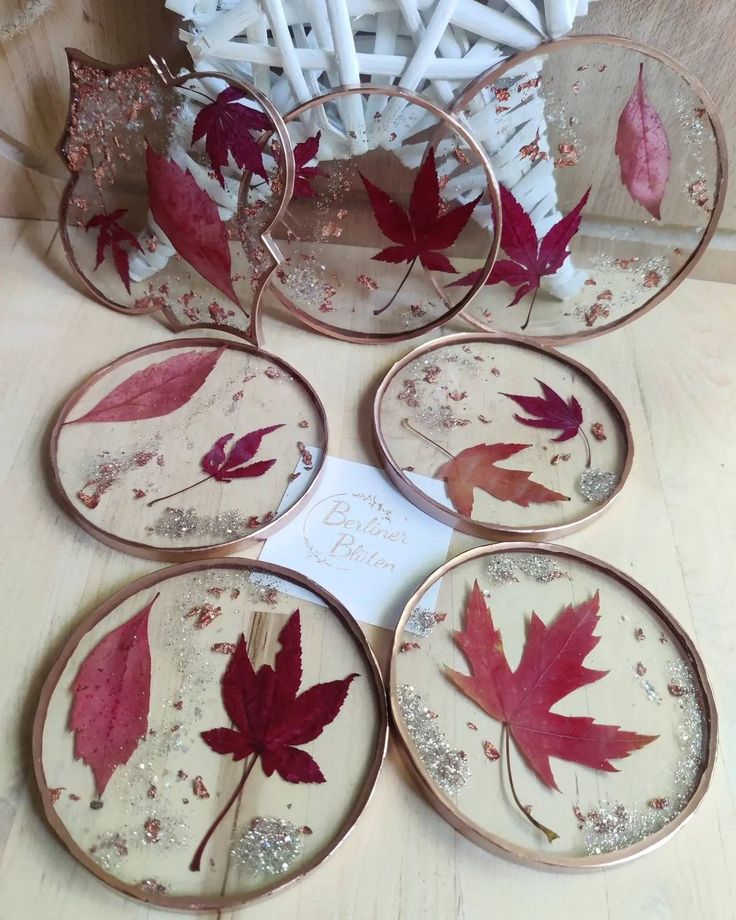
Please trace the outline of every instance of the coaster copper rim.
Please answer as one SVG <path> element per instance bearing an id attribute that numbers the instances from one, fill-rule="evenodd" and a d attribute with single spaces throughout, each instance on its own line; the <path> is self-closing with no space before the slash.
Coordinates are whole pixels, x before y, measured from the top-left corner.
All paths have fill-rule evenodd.
<path id="1" fill-rule="evenodd" d="M 422 583 L 408 600 L 401 614 L 395 632 L 388 683 L 389 702 L 392 726 L 398 740 L 401 753 L 428 802 L 442 818 L 469 840 L 487 851 L 522 865 L 560 871 L 588 871 L 632 861 L 660 847 L 691 818 L 700 805 L 710 785 L 718 744 L 718 717 L 712 690 L 701 658 L 693 642 L 675 618 L 653 594 L 627 574 L 600 559 L 574 549 L 548 543 L 505 542 L 466 551 L 438 568 Z M 697 786 L 685 807 L 660 830 L 626 848 L 601 855 L 580 857 L 541 855 L 534 851 L 515 845 L 465 818 L 447 797 L 440 794 L 428 772 L 412 751 L 412 741 L 405 727 L 397 696 L 396 659 L 401 650 L 401 634 L 409 617 L 429 588 L 449 572 L 474 559 L 512 552 L 542 553 L 584 564 L 618 582 L 646 604 L 650 612 L 674 634 L 697 679 L 704 707 L 704 722 L 708 735 L 703 766 Z"/>
<path id="2" fill-rule="evenodd" d="M 280 302 L 306 326 L 327 336 L 360 344 L 377 344 L 411 339 L 443 325 L 460 313 L 463 308 L 482 287 L 493 267 L 499 250 L 501 211 L 498 184 L 492 171 L 488 157 L 469 131 L 455 118 L 439 105 L 416 93 L 398 86 L 377 86 L 370 83 L 338 88 L 301 104 L 284 116 L 285 125 L 301 117 L 303 113 L 315 107 L 327 104 L 344 97 L 358 94 L 387 96 L 393 98 L 399 98 L 425 109 L 428 113 L 437 117 L 442 124 L 450 127 L 463 140 L 479 159 L 486 178 L 486 190 L 490 198 L 494 221 L 494 236 L 490 251 L 478 278 L 466 295 L 452 309 L 435 320 L 405 333 L 374 334 L 341 328 L 324 322 L 300 309 L 297 303 L 288 299 L 278 287 L 272 283 L 271 289 Z"/>
<path id="3" fill-rule="evenodd" d="M 535 48 L 517 53 L 473 80 L 464 88 L 450 108 L 451 113 L 461 112 L 474 97 L 520 64 L 548 54 L 563 52 L 570 47 L 602 44 L 625 48 L 639 53 L 667 66 L 679 76 L 702 102 L 705 115 L 711 124 L 716 146 L 717 170 L 713 193 L 713 204 L 703 236 L 682 267 L 651 299 L 627 315 L 604 326 L 569 334 L 529 336 L 540 343 L 561 345 L 601 335 L 622 327 L 648 312 L 675 290 L 691 273 L 702 257 L 715 232 L 724 206 L 728 177 L 728 155 L 725 133 L 716 105 L 703 84 L 678 61 L 665 52 L 630 39 L 608 34 L 590 34 L 559 38 L 545 42 Z M 491 328 L 464 312 L 461 317 L 472 326 L 487 331 Z M 498 334 L 506 334 L 500 330 Z"/>
<path id="4" fill-rule="evenodd" d="M 621 403 L 602 381 L 586 366 L 550 347 L 524 337 L 489 333 L 458 333 L 439 338 L 419 346 L 395 363 L 384 376 L 374 396 L 372 427 L 373 441 L 383 468 L 393 483 L 408 500 L 436 519 L 466 534 L 492 540 L 505 540 L 512 538 L 542 541 L 574 533 L 599 517 L 621 493 L 630 473 L 634 456 L 634 445 L 629 419 Z M 545 355 L 573 369 L 603 395 L 611 407 L 626 446 L 626 454 L 617 484 L 609 496 L 588 514 L 574 521 L 560 525 L 510 526 L 478 521 L 463 515 L 428 496 L 413 483 L 392 456 L 384 434 L 381 419 L 382 404 L 389 387 L 398 374 L 415 360 L 447 346 L 471 344 L 477 342 L 516 346 Z"/>
<path id="5" fill-rule="evenodd" d="M 125 306 L 107 297 L 79 266 L 69 235 L 67 222 L 65 216 L 79 178 L 79 173 L 70 171 L 70 176 L 61 195 L 58 221 L 62 243 L 68 261 L 74 273 L 93 298 L 103 305 L 119 313 L 137 315 L 162 312 L 171 330 L 178 332 L 194 329 L 209 329 L 229 332 L 256 345 L 262 340 L 262 323 L 261 318 L 262 300 L 269 278 L 281 260 L 281 254 L 271 232 L 287 209 L 293 188 L 295 173 L 293 152 L 282 116 L 269 99 L 250 83 L 218 71 L 190 71 L 177 77 L 172 74 L 165 60 L 150 56 L 147 61 L 128 62 L 120 65 L 109 64 L 75 49 L 67 49 L 67 60 L 70 70 L 74 62 L 113 74 L 137 68 L 150 67 L 163 88 L 178 88 L 192 80 L 215 79 L 227 82 L 229 86 L 239 89 L 250 99 L 258 103 L 272 124 L 280 143 L 283 173 L 280 204 L 270 222 L 262 229 L 260 240 L 275 263 L 258 279 L 250 306 L 250 321 L 248 329 L 244 331 L 226 321 L 194 321 L 184 324 L 170 306 L 154 303 L 144 308 Z M 69 134 L 72 101 L 70 96 L 70 110 L 56 150 L 66 165 L 64 146 Z M 248 189 L 244 186 L 251 175 L 245 173 L 239 187 L 237 206 L 241 206 Z"/>
<path id="6" fill-rule="evenodd" d="M 243 559 L 217 558 L 202 562 L 190 562 L 155 571 L 132 582 L 102 603 L 77 626 L 63 646 L 43 684 L 32 727 L 32 753 L 34 774 L 45 818 L 54 832 L 75 860 L 102 882 L 116 892 L 159 908 L 197 912 L 207 912 L 239 908 L 289 888 L 323 863 L 350 834 L 371 798 L 386 755 L 388 740 L 388 709 L 383 680 L 376 658 L 360 627 L 345 606 L 330 593 L 308 578 L 279 565 Z M 191 897 L 186 895 L 169 897 L 122 882 L 107 872 L 76 843 L 54 809 L 43 766 L 43 732 L 50 701 L 67 663 L 86 634 L 127 599 L 140 592 L 179 575 L 215 569 L 246 570 L 282 578 L 317 595 L 342 623 L 365 661 L 372 681 L 378 716 L 377 741 L 365 784 L 358 790 L 354 804 L 334 840 L 296 875 L 284 882 L 277 882 L 250 896 Z"/>
<path id="7" fill-rule="evenodd" d="M 62 406 L 51 431 L 49 442 L 51 470 L 57 498 L 63 508 L 78 525 L 93 537 L 111 548 L 143 558 L 166 562 L 179 562 L 191 559 L 219 558 L 223 553 L 234 553 L 266 539 L 295 517 L 306 503 L 321 479 L 329 442 L 328 420 L 322 402 L 314 388 L 300 373 L 283 359 L 252 345 L 227 339 L 183 337 L 142 347 L 126 353 L 96 371 L 71 393 Z M 319 453 L 316 472 L 304 493 L 294 504 L 271 522 L 263 524 L 245 536 L 217 544 L 178 549 L 167 547 L 156 547 L 141 541 L 129 540 L 96 526 L 77 509 L 62 484 L 58 462 L 59 438 L 67 416 L 79 399 L 110 371 L 141 356 L 190 347 L 222 347 L 247 354 L 272 363 L 294 378 L 309 397 L 319 419 L 324 435 L 324 449 Z"/>

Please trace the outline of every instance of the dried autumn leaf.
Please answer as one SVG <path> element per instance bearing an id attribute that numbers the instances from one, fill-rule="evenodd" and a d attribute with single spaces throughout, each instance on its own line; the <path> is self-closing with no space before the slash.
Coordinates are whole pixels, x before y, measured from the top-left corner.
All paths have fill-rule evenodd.
<path id="1" fill-rule="evenodd" d="M 282 427 L 282 423 L 255 430 L 237 440 L 226 458 L 225 447 L 234 436 L 232 432 L 217 439 L 211 450 L 202 457 L 201 466 L 204 472 L 218 481 L 229 482 L 235 478 L 250 478 L 262 475 L 275 464 L 276 459 L 266 460 L 243 466 L 257 453 L 264 436 Z"/>
<path id="2" fill-rule="evenodd" d="M 551 440 L 557 442 L 563 442 L 572 438 L 577 434 L 583 421 L 583 414 L 581 405 L 575 397 L 571 396 L 568 403 L 550 386 L 535 377 L 543 392 L 543 397 L 522 396 L 505 393 L 500 394 L 515 401 L 528 414 L 537 418 L 526 418 L 514 413 L 514 419 L 527 426 L 561 431 L 559 436 Z"/>
<path id="3" fill-rule="evenodd" d="M 639 203 L 656 219 L 661 220 L 661 205 L 670 176 L 671 164 L 671 153 L 667 132 L 659 115 L 648 99 L 645 88 L 642 63 L 639 67 L 639 75 L 633 91 L 619 118 L 615 148 L 621 168 L 621 180 L 634 200 Z"/>
<path id="4" fill-rule="evenodd" d="M 619 726 L 601 724 L 586 716 L 567 716 L 550 711 L 552 706 L 574 691 L 604 678 L 608 672 L 584 668 L 583 661 L 600 641 L 593 633 L 599 619 L 599 593 L 576 606 L 568 605 L 549 626 L 533 612 L 520 663 L 515 671 L 511 670 L 505 655 L 501 634 L 495 627 L 490 610 L 476 580 L 467 605 L 465 629 L 454 633 L 455 643 L 467 659 L 471 673 L 467 675 L 446 667 L 443 672 L 455 686 L 492 718 L 504 723 L 530 767 L 547 787 L 558 790 L 549 759 L 554 757 L 602 771 L 617 772 L 611 761 L 621 759 L 650 743 L 658 737 L 621 730 Z"/>
<path id="5" fill-rule="evenodd" d="M 448 495 L 459 513 L 469 518 L 473 513 L 474 489 L 479 488 L 487 492 L 499 501 L 509 501 L 524 507 L 534 504 L 555 501 L 569 501 L 569 497 L 553 491 L 530 479 L 531 471 L 507 469 L 496 466 L 497 462 L 507 459 L 530 446 L 526 444 L 479 444 L 461 451 L 456 457 L 443 465 L 437 472 L 437 477 L 446 480 Z"/>
<path id="6" fill-rule="evenodd" d="M 205 136 L 205 149 L 216 177 L 223 189 L 225 185 L 221 167 L 228 165 L 228 151 L 240 169 L 268 178 L 264 165 L 262 148 L 250 132 L 272 130 L 273 126 L 269 118 L 261 111 L 251 106 L 239 103 L 247 95 L 235 87 L 228 87 L 219 93 L 215 101 L 203 107 L 198 113 L 193 126 L 192 145 Z"/>
<path id="7" fill-rule="evenodd" d="M 197 272 L 240 307 L 231 279 L 231 257 L 227 229 L 220 218 L 217 205 L 198 185 L 190 173 L 181 169 L 176 163 L 157 153 L 147 144 L 146 151 L 147 177 L 150 208 L 156 223 L 182 258 L 192 266 Z"/>
<path id="8" fill-rule="evenodd" d="M 106 250 L 109 247 L 117 273 L 123 282 L 128 294 L 130 294 L 130 284 L 129 261 L 128 253 L 123 244 L 127 244 L 142 251 L 142 247 L 135 236 L 120 224 L 120 220 L 127 213 L 127 209 L 118 209 L 112 212 L 94 215 L 85 226 L 85 230 L 94 229 L 98 230 L 95 271 L 102 264 L 105 258 Z"/>
<path id="9" fill-rule="evenodd" d="M 321 132 L 317 132 L 315 136 L 307 139 L 294 147 L 294 156 L 296 173 L 294 183 L 293 198 L 315 197 L 315 192 L 311 185 L 311 180 L 319 176 L 328 177 L 327 173 L 319 166 L 308 166 L 307 164 L 317 156 L 321 138 Z"/>
<path id="10" fill-rule="evenodd" d="M 136 372 L 117 386 L 83 416 L 65 423 L 134 421 L 164 416 L 186 404 L 204 383 L 225 349 L 224 347 L 178 354 Z"/>
<path id="11" fill-rule="evenodd" d="M 542 277 L 554 275 L 561 267 L 570 254 L 567 247 L 580 228 L 581 214 L 588 200 L 590 187 L 584 194 L 572 210 L 551 227 L 540 242 L 531 218 L 514 196 L 504 185 L 500 185 L 502 212 L 501 247 L 509 258 L 496 262 L 484 285 L 493 285 L 503 282 L 516 289 L 515 295 L 508 306 L 514 306 L 530 293 L 534 294 L 539 289 Z M 479 268 L 453 283 L 449 286 L 471 286 L 477 283 L 481 272 Z M 534 300 L 522 329 L 528 325 Z"/>
<path id="12" fill-rule="evenodd" d="M 148 635 L 148 618 L 158 594 L 136 614 L 101 640 L 82 662 L 72 687 L 73 700 L 68 728 L 74 732 L 74 755 L 90 767 L 93 773 L 98 797 L 102 795 L 116 768 L 128 761 L 147 732 L 150 700 L 151 659 Z"/>
<path id="13" fill-rule="evenodd" d="M 280 649 L 275 656 L 274 667 L 263 664 L 256 673 L 249 657 L 245 637 L 241 635 L 222 678 L 222 699 L 225 710 L 233 726 L 217 728 L 201 733 L 202 740 L 218 755 L 231 755 L 234 761 L 249 759 L 240 782 L 229 801 L 201 842 L 190 865 L 191 871 L 199 871 L 203 852 L 215 829 L 240 794 L 250 772 L 259 758 L 266 777 L 276 772 L 288 783 L 325 783 L 325 778 L 318 764 L 301 746 L 317 738 L 339 713 L 356 672 L 344 678 L 317 684 L 299 693 L 302 676 L 302 658 L 300 613 L 297 609 L 289 618 L 279 634 Z"/>

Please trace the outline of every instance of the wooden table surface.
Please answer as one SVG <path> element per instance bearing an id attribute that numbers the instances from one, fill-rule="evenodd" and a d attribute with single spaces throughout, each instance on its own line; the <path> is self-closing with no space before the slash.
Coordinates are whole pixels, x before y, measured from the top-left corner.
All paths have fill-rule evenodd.
<path id="1" fill-rule="evenodd" d="M 447 826 L 425 802 L 404 769 L 393 744 L 373 798 L 357 827 L 337 853 L 302 883 L 241 913 L 252 920 L 345 920 L 443 918 L 478 920 L 521 913 L 548 918 L 736 918 L 736 737 L 733 714 L 736 703 L 736 591 L 733 573 L 736 550 L 736 459 L 733 430 L 736 401 L 736 287 L 691 280 L 646 317 L 618 333 L 564 349 L 593 369 L 615 391 L 630 415 L 636 448 L 633 473 L 621 497 L 598 523 L 563 542 L 610 561 L 652 590 L 691 633 L 708 667 L 721 717 L 720 751 L 710 791 L 689 825 L 656 852 L 623 867 L 568 877 L 516 866 L 475 847 Z M 0 220 L 1 473 L 2 477 L 0 651 L 0 920 L 87 920 L 150 917 L 159 912 L 123 898 L 104 887 L 69 856 L 44 823 L 31 771 L 30 728 L 42 680 L 70 631 L 109 594 L 160 565 L 112 551 L 82 532 L 56 505 L 50 489 L 46 460 L 50 425 L 67 393 L 92 371 L 130 349 L 171 337 L 154 316 L 128 318 L 102 308 L 79 291 L 67 268 L 53 221 Z M 331 427 L 331 454 L 377 464 L 370 440 L 371 395 L 387 367 L 413 345 L 356 346 L 322 338 L 299 328 L 279 309 L 270 307 L 264 320 L 265 347 L 290 361 L 316 386 L 325 404 Z M 391 634 L 373 627 L 368 636 L 384 664 Z M 451 546 L 452 555 L 479 542 L 456 534 Z"/>

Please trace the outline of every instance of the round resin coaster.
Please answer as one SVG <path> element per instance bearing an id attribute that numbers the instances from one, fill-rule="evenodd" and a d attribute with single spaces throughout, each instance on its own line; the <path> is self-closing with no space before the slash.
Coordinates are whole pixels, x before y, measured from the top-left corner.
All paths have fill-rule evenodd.
<path id="1" fill-rule="evenodd" d="M 570 533 L 600 514 L 621 491 L 632 464 L 633 446 L 628 420 L 618 400 L 586 367 L 559 353 L 519 338 L 476 333 L 447 336 L 417 348 L 392 367 L 379 387 L 374 404 L 374 435 L 379 454 L 390 478 L 409 500 L 443 522 L 474 535 L 497 539 L 510 535 L 538 539 Z"/>
<path id="2" fill-rule="evenodd" d="M 220 328 L 255 342 L 258 338 L 260 293 L 279 256 L 269 234 L 291 193 L 294 163 L 283 120 L 269 100 L 253 87 L 220 73 L 190 73 L 174 77 L 162 61 L 113 66 L 69 49 L 70 87 L 69 116 L 58 149 L 71 175 L 61 201 L 60 231 L 69 262 L 93 297 L 118 312 L 137 314 L 161 311 L 173 330 L 197 327 Z M 274 134 L 282 140 L 278 149 L 266 149 L 261 139 Z"/>
<path id="3" fill-rule="evenodd" d="M 501 187 L 503 214 L 501 252 L 489 280 L 463 315 L 480 328 L 515 333 L 560 343 L 614 329 L 643 314 L 670 293 L 692 270 L 714 232 L 723 204 L 727 171 L 725 140 L 712 102 L 700 83 L 664 53 L 623 39 L 605 36 L 584 36 L 553 42 L 513 57 L 470 83 L 451 108 L 486 149 Z M 466 285 L 476 280 L 473 272 L 458 282 Z"/>
<path id="4" fill-rule="evenodd" d="M 400 88 L 365 86 L 331 92 L 303 104 L 285 117 L 297 167 L 294 194 L 282 219 L 273 232 L 284 259 L 271 279 L 272 290 L 304 323 L 328 335 L 357 342 L 375 342 L 411 338 L 445 322 L 462 309 L 490 271 L 499 244 L 494 228 L 499 210 L 498 190 L 485 154 L 473 137 L 435 103 Z M 480 267 L 477 283 L 462 288 L 449 286 L 452 280 Z"/>
<path id="5" fill-rule="evenodd" d="M 44 686 L 34 725 L 34 765 L 47 819 L 75 858 L 105 883 L 135 898 L 176 910 L 228 910 L 285 886 L 319 865 L 350 831 L 370 796 L 384 756 L 387 737 L 386 703 L 379 669 L 360 628 L 340 603 L 309 580 L 279 566 L 222 558 L 210 563 L 189 563 L 150 574 L 115 594 L 81 624 L 63 649 Z"/>
<path id="6" fill-rule="evenodd" d="M 716 716 L 712 695 L 699 656 L 681 627 L 652 595 L 626 575 L 592 557 L 551 544 L 508 543 L 471 550 L 436 570 L 408 601 L 396 631 L 391 668 L 390 701 L 398 735 L 431 803 L 444 818 L 475 843 L 524 863 L 568 868 L 591 868 L 631 859 L 661 844 L 691 816 L 708 787 L 716 749 Z"/>
<path id="7" fill-rule="evenodd" d="M 317 479 L 325 453 L 327 433 L 323 408 L 315 392 L 296 371 L 280 359 L 244 344 L 212 339 L 189 339 L 153 345 L 131 352 L 95 373 L 66 401 L 50 437 L 55 482 L 65 506 L 79 524 L 107 545 L 149 558 L 173 560 L 216 555 L 242 547 L 250 538 L 264 539 L 289 517 Z"/>

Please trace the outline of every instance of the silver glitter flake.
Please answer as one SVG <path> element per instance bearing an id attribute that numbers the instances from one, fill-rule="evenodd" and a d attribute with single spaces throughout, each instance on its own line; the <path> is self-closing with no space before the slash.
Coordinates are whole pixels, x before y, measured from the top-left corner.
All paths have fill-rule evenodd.
<path id="1" fill-rule="evenodd" d="M 256 817 L 242 834 L 239 841 L 231 850 L 233 856 L 255 875 L 279 875 L 287 871 L 301 854 L 302 846 L 300 831 L 292 822 L 275 817 Z"/>
<path id="2" fill-rule="evenodd" d="M 605 501 L 613 493 L 620 479 L 616 473 L 592 467 L 583 471 L 578 480 L 578 489 L 580 493 L 587 501 L 598 502 Z"/>
<path id="3" fill-rule="evenodd" d="M 518 575 L 523 574 L 541 584 L 550 582 L 567 576 L 551 556 L 540 554 L 512 553 L 504 553 L 491 556 L 487 566 L 487 572 L 490 582 L 500 585 L 518 582 Z"/>
<path id="4" fill-rule="evenodd" d="M 434 781 L 448 794 L 457 794 L 467 781 L 470 774 L 465 751 L 452 749 L 444 734 L 436 723 L 436 715 L 423 704 L 420 694 L 411 685 L 400 685 L 397 694 L 402 717 L 423 764 Z"/>
<path id="5" fill-rule="evenodd" d="M 170 538 L 174 540 L 195 537 L 209 537 L 229 539 L 235 539 L 248 533 L 254 529 L 252 518 L 237 511 L 226 511 L 214 516 L 202 516 L 192 507 L 187 509 L 181 508 L 167 507 L 155 522 L 152 529 L 157 536 Z"/>
<path id="6" fill-rule="evenodd" d="M 434 611 L 428 608 L 417 606 L 412 611 L 404 627 L 405 631 L 421 637 L 426 638 L 430 636 L 437 625 L 440 621 Z"/>

